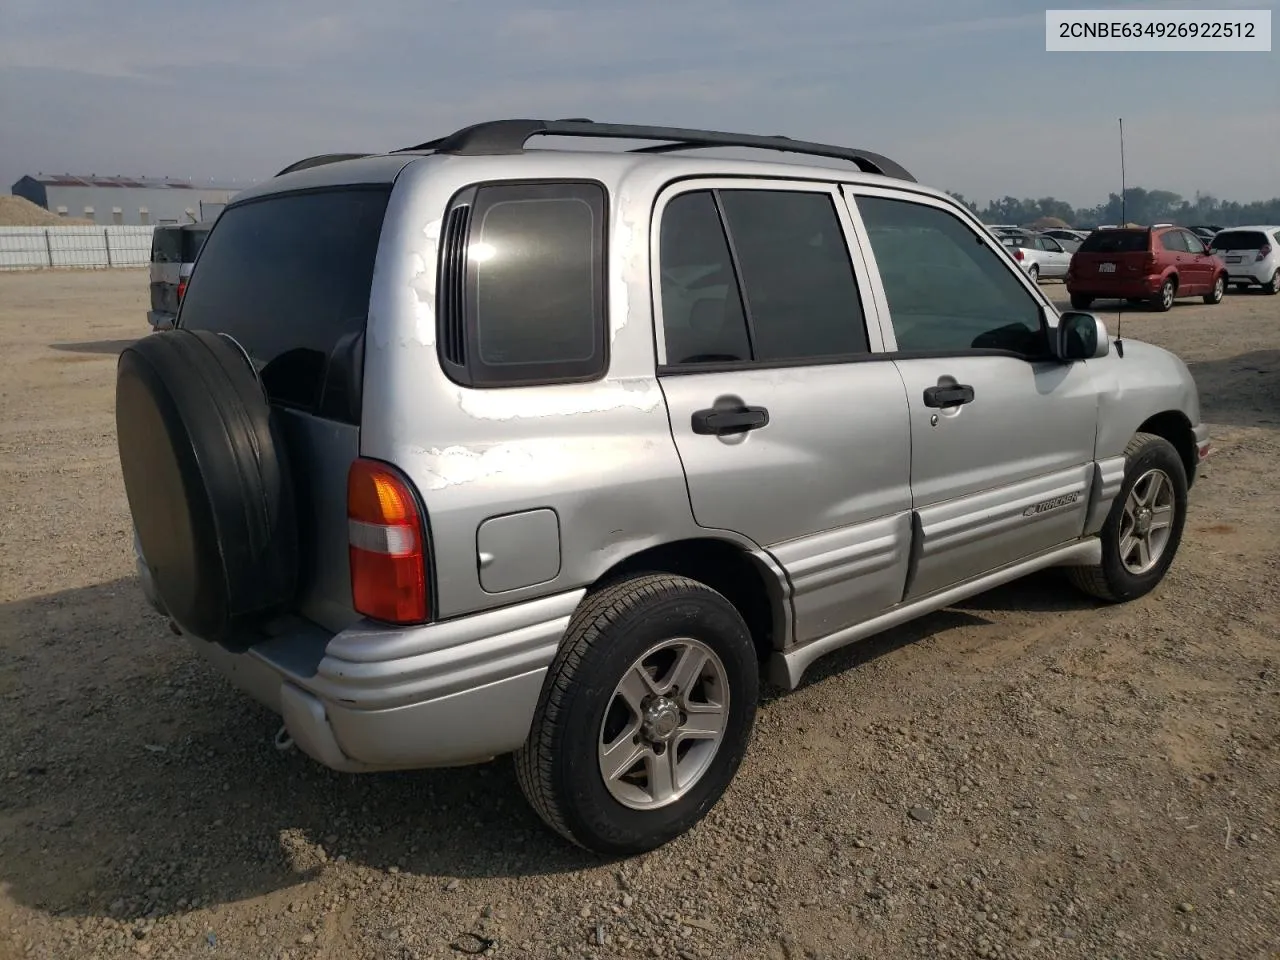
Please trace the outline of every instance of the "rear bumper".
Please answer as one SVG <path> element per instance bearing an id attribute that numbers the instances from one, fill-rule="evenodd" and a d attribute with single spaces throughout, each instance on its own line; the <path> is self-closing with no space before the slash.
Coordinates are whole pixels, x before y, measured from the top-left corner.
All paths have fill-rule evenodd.
<path id="1" fill-rule="evenodd" d="M 195 637 L 186 637 L 194 650 L 240 689 L 281 716 L 288 735 L 303 752 L 331 769 L 352 772 L 466 765 L 516 750 L 526 739 L 546 675 L 570 619 L 585 591 L 577 590 L 448 621 L 411 628 L 396 628 L 361 621 L 336 634 L 296 617 L 275 635 L 240 654 Z M 158 611 L 165 613 L 141 559 L 136 563 L 144 594 Z"/>
<path id="2" fill-rule="evenodd" d="M 1161 274 L 1141 277 L 1125 277 L 1114 279 L 1104 279 L 1100 276 L 1086 279 L 1075 277 L 1068 277 L 1066 281 L 1068 292 L 1072 295 L 1088 296 L 1100 299 L 1150 298 L 1156 296 L 1164 279 Z"/>
<path id="3" fill-rule="evenodd" d="M 151 310 L 147 312 L 147 320 L 150 326 L 155 330 L 165 330 L 172 329 L 177 315 L 163 311 Z"/>
<path id="4" fill-rule="evenodd" d="M 1245 283 L 1261 285 L 1269 282 L 1276 268 L 1265 262 L 1239 263 L 1227 263 L 1225 267 L 1229 283 Z"/>

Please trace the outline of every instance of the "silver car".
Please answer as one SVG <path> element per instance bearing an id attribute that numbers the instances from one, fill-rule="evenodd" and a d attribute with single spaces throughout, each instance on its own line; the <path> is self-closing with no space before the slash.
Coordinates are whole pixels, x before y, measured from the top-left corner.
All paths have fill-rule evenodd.
<path id="1" fill-rule="evenodd" d="M 1032 280 L 1065 278 L 1070 267 L 1072 252 L 1065 249 L 1061 242 L 1043 234 L 1029 232 L 1021 234 L 1006 234 L 1000 236 L 1001 242 L 1011 250 L 1015 259 L 1025 269 Z"/>
<path id="2" fill-rule="evenodd" d="M 153 230 L 149 272 L 149 286 L 150 308 L 147 313 L 148 324 L 155 330 L 167 330 L 173 327 L 181 300 L 189 283 L 196 258 L 211 226 L 209 221 L 178 225 L 160 225 Z"/>
<path id="3" fill-rule="evenodd" d="M 1138 341 L 1113 342 L 1092 313 L 1060 313 L 970 211 L 877 153 L 781 138 L 571 121 L 486 122 L 391 154 L 307 162 L 236 197 L 212 228 L 174 330 L 144 338 L 123 351 L 117 371 L 117 432 L 143 591 L 192 648 L 283 719 L 277 742 L 340 772 L 466 765 L 513 753 L 520 786 L 544 821 L 570 841 L 608 855 L 649 850 L 693 827 L 719 799 L 748 750 L 762 679 L 793 689 L 822 655 L 1037 570 L 1063 567 L 1078 587 L 1109 602 L 1132 600 L 1157 587 L 1176 556 L 1197 467 L 1209 446 L 1193 379 L 1177 356 Z M 537 135 L 654 142 L 631 151 L 525 149 Z M 772 161 L 715 158 L 696 149 L 730 145 L 783 156 Z M 786 154 L 816 154 L 824 164 L 786 162 Z"/>

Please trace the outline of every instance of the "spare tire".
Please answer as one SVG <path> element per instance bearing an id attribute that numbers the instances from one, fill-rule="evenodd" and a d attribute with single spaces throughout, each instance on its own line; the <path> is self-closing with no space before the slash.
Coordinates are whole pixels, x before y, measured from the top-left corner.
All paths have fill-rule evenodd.
<path id="1" fill-rule="evenodd" d="M 142 554 L 160 601 L 184 633 L 241 650 L 264 638 L 253 629 L 265 619 L 290 609 L 297 591 L 299 558 L 296 501 L 286 450 L 274 414 L 248 358 L 232 340 L 213 333 L 180 329 L 149 334 L 122 350 L 117 367 L 116 420 L 119 457 L 128 500 Z"/>

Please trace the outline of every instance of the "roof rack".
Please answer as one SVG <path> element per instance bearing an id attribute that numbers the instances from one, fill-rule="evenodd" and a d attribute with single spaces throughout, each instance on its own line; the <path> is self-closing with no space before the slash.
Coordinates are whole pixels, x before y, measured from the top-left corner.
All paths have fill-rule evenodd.
<path id="1" fill-rule="evenodd" d="M 296 162 L 279 171 L 275 176 L 281 176 L 292 172 L 337 162 L 354 159 L 358 159 L 372 155 L 365 153 L 335 153 L 312 156 Z"/>
<path id="2" fill-rule="evenodd" d="M 695 129 L 598 123 L 582 118 L 555 120 L 513 119 L 484 122 L 466 127 L 446 136 L 395 151 L 400 152 L 426 151 L 469 156 L 518 153 L 523 151 L 528 140 L 536 136 L 561 136 L 614 139 L 668 141 L 657 145 L 635 148 L 628 152 L 659 153 L 710 147 L 739 147 L 795 153 L 850 161 L 864 172 L 915 182 L 915 178 L 893 160 L 871 151 L 792 139 L 784 136 L 764 136 Z"/>

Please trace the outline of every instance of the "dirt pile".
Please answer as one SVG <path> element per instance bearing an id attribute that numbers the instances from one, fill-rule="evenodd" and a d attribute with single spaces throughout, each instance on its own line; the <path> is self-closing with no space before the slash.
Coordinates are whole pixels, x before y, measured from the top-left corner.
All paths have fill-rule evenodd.
<path id="1" fill-rule="evenodd" d="M 95 223 L 87 219 L 63 217 L 31 202 L 24 198 L 12 195 L 0 196 L 0 226 L 56 226 L 60 225 L 91 226 Z"/>

